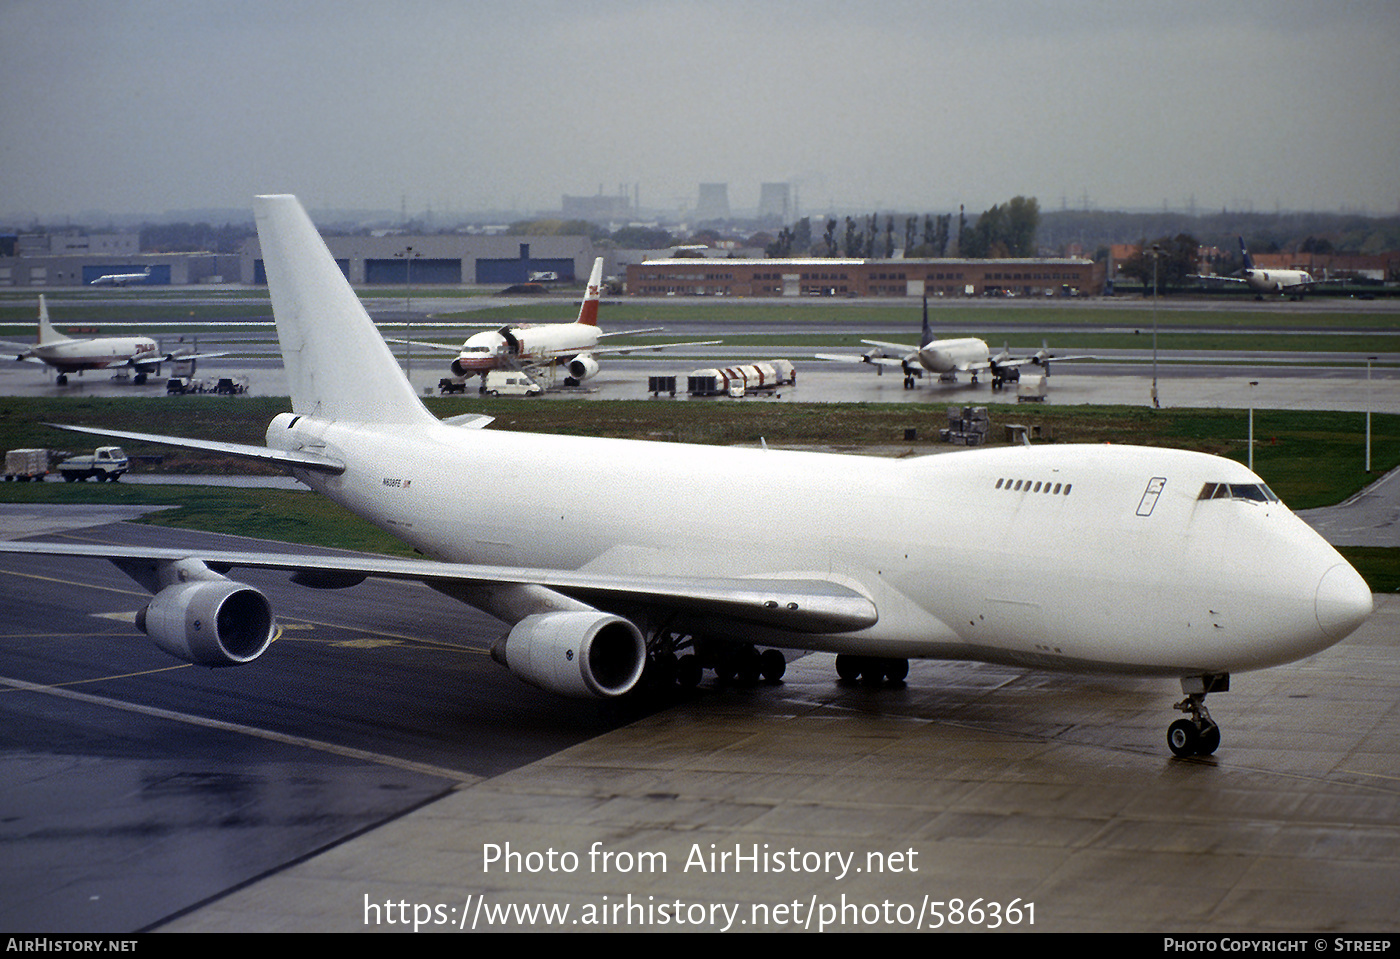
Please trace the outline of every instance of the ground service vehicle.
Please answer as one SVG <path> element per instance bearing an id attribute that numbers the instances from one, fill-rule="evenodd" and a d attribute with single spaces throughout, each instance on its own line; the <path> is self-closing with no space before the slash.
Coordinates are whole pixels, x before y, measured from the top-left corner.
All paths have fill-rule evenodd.
<path id="1" fill-rule="evenodd" d="M 8 450 L 5 461 L 5 481 L 27 481 L 31 480 L 42 481 L 48 472 L 48 450 L 35 448 Z"/>
<path id="2" fill-rule="evenodd" d="M 115 482 L 128 470 L 129 460 L 121 447 L 110 446 L 97 448 L 93 454 L 70 457 L 59 464 L 58 469 L 66 482 L 80 481 L 92 477 L 99 481 L 104 480 Z"/>

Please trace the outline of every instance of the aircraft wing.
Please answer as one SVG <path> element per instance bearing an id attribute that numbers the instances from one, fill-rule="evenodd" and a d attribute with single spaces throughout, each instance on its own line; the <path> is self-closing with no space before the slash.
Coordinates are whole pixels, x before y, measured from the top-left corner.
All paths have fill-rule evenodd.
<path id="1" fill-rule="evenodd" d="M 1301 290 L 1307 290 L 1326 285 L 1335 285 L 1343 282 L 1342 278 L 1323 278 L 1300 283 L 1284 285 L 1280 288 L 1284 291 Z"/>
<path id="2" fill-rule="evenodd" d="M 30 344 L 4 341 L 0 341 L 0 353 L 7 354 L 13 354 L 16 362 L 28 362 L 46 365 L 42 359 L 34 354 L 37 348 L 36 344 Z"/>
<path id="3" fill-rule="evenodd" d="M 27 362 L 45 365 L 44 361 L 33 353 L 34 348 L 31 346 L 25 346 L 22 344 L 0 344 L 0 349 L 5 353 L 14 353 L 16 362 Z"/>
<path id="4" fill-rule="evenodd" d="M 1003 367 L 1037 365 L 1045 365 L 1050 362 L 1060 362 L 1096 359 L 1097 357 L 1089 355 L 1033 355 L 1022 357 L 998 358 L 994 360 L 996 366 Z M 982 368 L 988 368 L 992 363 L 982 364 Z"/>
<path id="5" fill-rule="evenodd" d="M 454 353 L 459 353 L 463 350 L 461 342 L 455 345 L 435 343 L 419 340 L 411 340 L 385 337 L 385 342 L 394 344 L 407 345 Z"/>
<path id="6" fill-rule="evenodd" d="M 430 342 L 421 340 L 410 340 L 402 338 L 385 337 L 385 342 L 393 344 L 408 345 L 452 353 L 460 353 L 462 349 L 460 342 L 456 345 Z M 657 332 L 664 328 L 657 328 L 613 332 L 597 334 L 601 338 Z M 670 345 L 710 345 L 706 344 L 667 344 Z M 606 352 L 599 350 L 593 350 L 589 352 Z M 491 324 L 491 328 L 496 328 L 495 324 Z"/>
<path id="7" fill-rule="evenodd" d="M 334 458 L 306 451 L 293 452 L 244 444 L 126 431 L 48 423 L 50 427 L 69 431 L 128 440 L 146 442 L 235 456 L 267 462 L 286 468 L 295 466 L 336 474 L 344 472 L 345 464 Z"/>
<path id="8" fill-rule="evenodd" d="M 226 351 L 225 352 L 203 353 L 184 353 L 180 352 L 166 353 L 159 362 L 180 362 L 201 360 L 224 357 L 232 354 Z M 152 362 L 148 360 L 141 360 L 143 364 Z"/>
<path id="9" fill-rule="evenodd" d="M 633 330 L 608 332 L 600 332 L 598 335 L 599 339 L 618 336 L 635 335 L 658 332 L 662 331 L 665 328 L 659 327 L 654 328 L 649 328 Z"/>
<path id="10" fill-rule="evenodd" d="M 720 340 L 706 341 L 676 342 L 669 343 L 639 345 L 620 347 L 596 348 L 580 351 L 595 355 L 620 355 L 645 351 L 659 351 L 672 348 L 697 346 L 716 345 L 723 342 Z"/>
<path id="11" fill-rule="evenodd" d="M 1208 281 L 1247 284 L 1248 280 L 1241 277 L 1214 275 L 1189 274 L 1184 278 Z"/>
<path id="12" fill-rule="evenodd" d="M 1055 355 L 1046 355 L 1048 356 L 1038 357 L 1033 361 L 1039 365 L 1043 365 L 1050 361 L 1061 362 L 1072 361 L 1093 360 L 1100 358 L 1093 355 L 1069 355 L 1065 356 Z"/>
<path id="13" fill-rule="evenodd" d="M 864 344 L 875 348 L 863 354 L 815 354 L 815 358 L 827 361 L 842 362 L 855 362 L 902 369 L 911 366 L 918 366 L 918 348 L 909 345 L 867 340 L 861 340 Z"/>
<path id="14" fill-rule="evenodd" d="M 124 567 L 196 559 L 218 572 L 237 567 L 288 571 L 300 575 L 303 584 L 339 588 L 353 585 L 369 577 L 418 581 L 431 586 L 538 585 L 591 604 L 623 603 L 660 606 L 775 628 L 814 634 L 857 630 L 873 626 L 879 617 L 874 602 L 863 593 L 815 574 L 803 579 L 762 579 L 653 576 L 447 563 L 430 560 L 367 556 L 272 554 L 40 542 L 0 542 L 0 552 L 105 559 Z"/>
<path id="15" fill-rule="evenodd" d="M 905 361 L 891 357 L 864 355 L 834 354 L 814 354 L 814 358 L 827 361 L 861 363 L 901 369 L 905 368 Z"/>
<path id="16" fill-rule="evenodd" d="M 918 347 L 905 344 L 890 343 L 881 341 L 861 340 L 863 344 L 877 348 L 881 351 L 879 355 L 883 358 L 894 358 L 916 362 L 918 357 Z"/>

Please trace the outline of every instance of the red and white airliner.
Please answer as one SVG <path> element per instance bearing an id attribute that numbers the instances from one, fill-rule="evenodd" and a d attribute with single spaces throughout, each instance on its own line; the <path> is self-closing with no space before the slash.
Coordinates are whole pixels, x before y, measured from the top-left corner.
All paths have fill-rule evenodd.
<path id="1" fill-rule="evenodd" d="M 533 377 L 553 366 L 564 367 L 567 385 L 575 385 L 595 375 L 600 370 L 596 357 L 687 346 L 715 345 L 719 340 L 678 343 L 647 344 L 618 347 L 599 347 L 600 341 L 610 337 L 656 332 L 661 328 L 653 328 L 605 333 L 598 329 L 598 314 L 601 289 L 603 262 L 601 257 L 595 260 L 577 319 L 573 323 L 509 325 L 471 335 L 460 347 L 443 344 L 418 343 L 431 349 L 459 352 L 450 369 L 456 377 L 481 376 L 481 392 L 485 391 L 487 374 L 496 370 L 519 370 Z"/>

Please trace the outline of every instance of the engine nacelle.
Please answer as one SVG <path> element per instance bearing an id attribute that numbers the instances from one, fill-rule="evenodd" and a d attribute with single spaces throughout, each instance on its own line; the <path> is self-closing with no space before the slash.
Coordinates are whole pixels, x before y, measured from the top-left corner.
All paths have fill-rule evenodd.
<path id="1" fill-rule="evenodd" d="M 160 649 L 184 661 L 211 667 L 240 665 L 251 661 L 263 653 L 273 639 L 274 623 L 269 601 L 257 589 L 230 580 L 219 578 L 178 583 L 162 589 L 137 616 L 136 625 L 153 640 Z"/>
<path id="2" fill-rule="evenodd" d="M 639 683 L 646 661 L 646 643 L 641 631 L 627 619 L 598 611 L 566 611 L 530 615 L 518 623 L 492 648 L 492 657 L 526 682 L 553 693 L 580 698 L 611 698 L 623 695 Z"/>
<path id="3" fill-rule="evenodd" d="M 581 354 L 570 361 L 567 365 L 569 376 L 576 380 L 582 381 L 595 375 L 600 369 L 598 362 L 589 354 Z"/>

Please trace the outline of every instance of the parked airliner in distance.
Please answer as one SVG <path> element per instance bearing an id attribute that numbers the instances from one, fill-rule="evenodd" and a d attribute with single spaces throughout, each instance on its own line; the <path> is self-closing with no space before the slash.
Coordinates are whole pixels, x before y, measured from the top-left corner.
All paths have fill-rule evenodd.
<path id="1" fill-rule="evenodd" d="M 1228 276 L 1193 274 L 1187 278 L 1227 283 L 1245 283 L 1261 298 L 1266 294 L 1288 295 L 1297 297 L 1316 287 L 1320 283 L 1308 271 L 1289 269 L 1260 269 L 1256 267 L 1241 235 L 1239 242 L 1243 265 L 1239 276 Z"/>
<path id="2" fill-rule="evenodd" d="M 150 277 L 152 269 L 148 266 L 141 273 L 117 274 L 106 274 L 98 277 L 91 281 L 89 285 L 98 286 L 112 286 L 123 287 L 135 283 L 145 283 Z"/>
<path id="3" fill-rule="evenodd" d="M 68 374 L 87 370 L 129 368 L 134 372 L 133 381 L 139 385 L 145 383 L 150 373 L 158 373 L 162 362 L 189 361 L 226 355 L 221 353 L 200 354 L 190 351 L 179 353 L 163 352 L 153 338 L 146 336 L 72 338 L 58 332 L 51 324 L 45 297 L 41 294 L 39 298 L 39 313 L 37 343 L 33 345 L 16 343 L 0 342 L 0 348 L 15 352 L 17 361 L 41 363 L 57 370 L 56 384 L 65 385 L 68 381 Z"/>
<path id="4" fill-rule="evenodd" d="M 993 389 L 999 389 L 1007 382 L 1018 382 L 1020 366 L 1041 365 L 1048 377 L 1052 358 L 1064 361 L 1092 359 L 1088 356 L 1058 357 L 1044 349 L 1027 356 L 1013 356 L 1006 348 L 993 356 L 985 341 L 974 337 L 943 339 L 935 338 L 929 323 L 928 300 L 924 296 L 922 336 L 918 346 L 871 340 L 860 341 L 873 348 L 862 355 L 830 354 L 816 354 L 818 359 L 841 362 L 860 362 L 875 365 L 879 368 L 900 368 L 904 377 L 904 388 L 912 389 L 925 371 L 936 373 L 942 382 L 955 382 L 958 373 L 968 373 L 975 386 L 981 373 L 991 374 Z"/>
<path id="5" fill-rule="evenodd" d="M 507 325 L 497 329 L 472 335 L 460 347 L 433 343 L 418 343 L 429 348 L 460 353 L 451 364 L 452 375 L 463 378 L 481 376 L 480 392 L 486 392 L 486 375 L 494 370 L 521 370 L 533 378 L 553 366 L 563 367 L 567 385 L 573 386 L 597 374 L 599 367 L 596 357 L 689 346 L 715 345 L 717 340 L 601 348 L 599 341 L 609 337 L 657 332 L 658 328 L 603 333 L 598 329 L 598 313 L 602 280 L 603 258 L 596 258 L 576 320 L 572 323 Z"/>
<path id="6" fill-rule="evenodd" d="M 705 665 L 751 679 L 782 676 L 785 649 L 833 651 L 839 676 L 903 682 L 910 657 L 981 660 L 1024 667 L 1179 679 L 1184 692 L 1167 744 L 1179 756 L 1209 754 L 1221 740 L 1203 700 L 1229 687 L 1229 674 L 1289 662 L 1332 646 L 1372 613 L 1372 594 L 1355 570 L 1240 463 L 1207 454 L 1123 445 L 988 448 L 908 459 L 522 433 L 486 428 L 488 416 L 441 422 L 425 409 L 295 197 L 257 197 L 255 213 L 292 407 L 269 423 L 265 447 L 76 426 L 80 431 L 234 454 L 280 464 L 307 484 L 410 544 L 429 558 L 316 556 L 37 542 L 0 543 L 0 551 L 110 559 L 155 595 L 136 622 L 167 653 L 204 666 L 243 665 L 264 653 L 274 634 L 273 613 L 263 594 L 222 574 L 236 568 L 282 569 L 307 586 L 350 587 L 369 576 L 417 580 L 501 619 L 508 628 L 491 655 L 524 681 L 567 696 L 618 698 L 651 681 L 696 683 Z M 899 522 L 841 522 L 861 516 L 899 517 Z"/>

